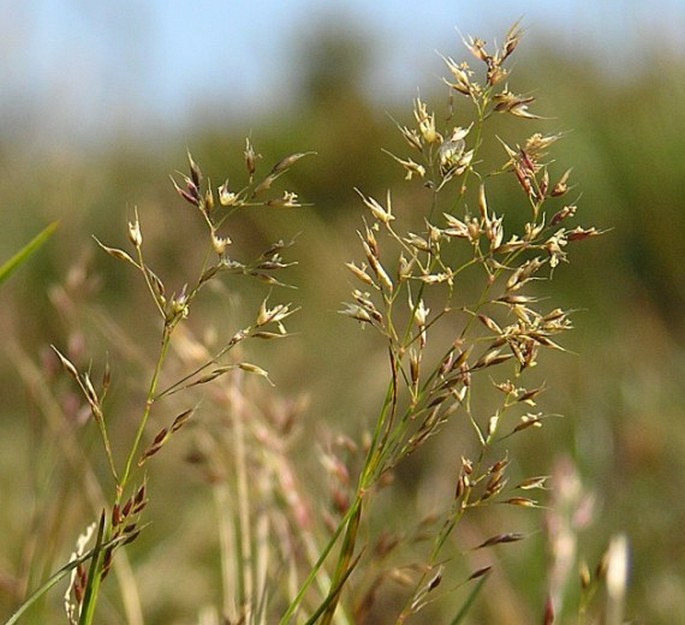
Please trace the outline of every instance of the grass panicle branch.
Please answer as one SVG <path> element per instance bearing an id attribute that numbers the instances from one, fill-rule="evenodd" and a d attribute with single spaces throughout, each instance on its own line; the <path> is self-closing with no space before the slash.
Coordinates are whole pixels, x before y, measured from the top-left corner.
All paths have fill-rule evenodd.
<path id="1" fill-rule="evenodd" d="M 185 410 L 157 434 L 141 456 L 141 449 L 145 439 L 149 437 L 148 424 L 156 404 L 168 394 L 206 383 L 234 369 L 268 378 L 267 372 L 257 365 L 242 361 L 222 365 L 221 360 L 239 343 L 249 338 L 284 337 L 288 335 L 284 322 L 294 312 L 289 305 L 277 304 L 271 309 L 264 298 L 253 324 L 236 332 L 226 345 L 204 364 L 174 382 L 169 382 L 165 391 L 159 392 L 159 385 L 166 376 L 165 369 L 176 330 L 189 315 L 192 304 L 203 286 L 223 273 L 241 274 L 259 279 L 273 285 L 281 283 L 272 275 L 289 266 L 281 257 L 284 242 L 273 244 L 253 262 L 244 263 L 229 257 L 226 249 L 232 242 L 228 236 L 219 234 L 232 210 L 244 207 L 265 206 L 279 208 L 301 206 L 295 194 L 287 191 L 281 196 L 270 196 L 267 192 L 275 181 L 283 175 L 299 160 L 311 153 L 299 153 L 280 160 L 260 183 L 255 184 L 257 154 L 248 139 L 245 155 L 249 182 L 234 198 L 223 184 L 216 192 L 205 186 L 203 174 L 193 157 L 188 153 L 190 174 L 183 177 L 184 187 L 174 182 L 175 191 L 196 208 L 208 231 L 208 247 L 212 253 L 207 255 L 194 284 L 169 295 L 164 282 L 150 266 L 145 256 L 143 231 L 137 208 L 133 221 L 128 224 L 128 241 L 135 251 L 133 255 L 119 248 L 108 246 L 96 239 L 100 248 L 115 259 L 131 265 L 142 275 L 145 286 L 161 319 L 159 352 L 152 370 L 142 410 L 127 450 L 114 449 L 108 430 L 109 416 L 104 406 L 111 374 L 107 364 L 101 390 L 96 390 L 90 372 L 80 372 L 76 365 L 57 348 L 53 348 L 64 369 L 75 382 L 87 403 L 100 435 L 113 482 L 112 495 L 107 511 L 101 512 L 93 549 L 79 556 L 42 586 L 15 614 L 9 622 L 14 623 L 24 611 L 76 566 L 78 570 L 70 586 L 70 594 L 75 603 L 67 602 L 69 620 L 80 625 L 89 625 L 94 622 L 101 584 L 111 568 L 116 550 L 138 538 L 142 529 L 140 518 L 148 498 L 147 480 L 144 465 L 147 459 L 158 452 L 164 443 L 188 421 L 195 409 Z M 22 253 L 26 256 L 53 232 L 54 224 Z M 204 379 L 197 377 L 210 366 L 215 366 L 214 371 Z M 122 470 L 117 467 L 122 451 L 124 457 Z M 131 494 L 131 484 L 134 479 L 139 484 Z M 90 561 L 87 571 L 82 565 Z"/>
<path id="2" fill-rule="evenodd" d="M 520 385 L 526 371 L 537 365 L 541 348 L 564 350 L 552 337 L 571 329 L 569 313 L 560 309 L 542 310 L 531 286 L 567 258 L 567 244 L 599 234 L 596 229 L 559 227 L 575 214 L 576 206 L 560 204 L 568 191 L 569 169 L 551 184 L 546 152 L 561 136 L 532 133 L 525 143 L 512 147 L 498 135 L 505 152 L 503 162 L 488 171 L 478 157 L 492 116 L 503 113 L 529 122 L 540 118 L 528 110 L 535 98 L 513 94 L 503 82 L 510 74 L 504 63 L 518 45 L 520 31 L 514 26 L 497 52 L 489 53 L 481 39 L 468 39 L 467 48 L 485 67 L 485 78 L 481 83 L 470 65 L 444 58 L 452 78 L 444 80 L 452 92 L 466 97 L 473 106 L 473 118 L 455 127 L 439 128 L 436 115 L 420 97 L 414 101 L 414 127 L 396 124 L 414 156 L 406 157 L 387 152 L 404 171 L 406 181 L 418 180 L 428 192 L 423 231 L 401 230 L 401 218 L 392 208 L 390 191 L 384 204 L 356 190 L 368 212 L 360 237 L 365 261 L 346 264 L 360 284 L 341 313 L 375 329 L 388 346 L 388 386 L 352 501 L 353 516 L 342 521 L 344 527 L 332 586 L 337 592 L 328 599 L 322 623 L 329 623 L 341 596 L 337 586 L 349 576 L 349 563 L 356 552 L 363 512 L 370 514 L 370 497 L 382 479 L 439 433 L 446 423 L 462 414 L 471 425 L 480 449 L 474 458 L 463 458 L 454 503 L 449 505 L 423 570 L 396 621 L 403 622 L 422 608 L 448 539 L 467 510 L 497 502 L 520 507 L 536 507 L 538 502 L 507 489 L 508 450 L 501 460 L 488 465 L 488 458 L 512 435 L 542 423 L 543 414 L 526 412 L 513 422 L 509 414 L 519 412 L 521 406 L 533 406 L 543 387 L 529 388 Z M 522 204 L 529 207 L 530 219 L 521 232 L 505 235 L 505 218 L 490 208 L 486 187 L 505 176 L 522 191 Z M 474 394 L 484 392 L 479 380 L 487 375 L 502 393 L 502 403 L 485 422 L 476 410 Z M 482 288 L 473 301 L 467 300 L 474 286 L 463 287 L 462 274 L 480 268 Z M 481 548 L 512 542 L 518 533 L 505 533 L 483 542 Z M 449 259 L 462 257 L 455 248 L 469 248 L 472 256 L 456 266 Z M 430 340 L 447 345 L 436 358 L 428 345 Z M 453 334 L 451 338 L 443 329 L 447 322 Z M 458 322 L 454 315 L 464 318 L 460 331 Z"/>

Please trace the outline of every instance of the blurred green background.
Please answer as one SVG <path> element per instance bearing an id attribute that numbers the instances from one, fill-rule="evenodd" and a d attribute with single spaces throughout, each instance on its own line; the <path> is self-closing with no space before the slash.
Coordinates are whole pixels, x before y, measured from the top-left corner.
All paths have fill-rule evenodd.
<path id="1" fill-rule="evenodd" d="M 421 95 L 438 109 L 445 102 L 441 63 L 433 48 L 460 60 L 468 55 L 451 26 L 478 36 L 478 30 L 462 28 L 458 13 L 434 31 L 437 41 L 423 47 L 432 31 L 417 25 L 416 44 L 388 36 L 397 6 L 388 6 L 364 20 L 356 11 L 321 13 L 278 36 L 287 46 L 268 56 L 271 23 L 256 25 L 251 42 L 256 60 L 288 73 L 271 85 L 244 83 L 253 100 L 213 92 L 212 82 L 188 85 L 196 104 L 182 115 L 148 106 L 158 88 L 159 98 L 179 96 L 145 80 L 158 69 L 166 81 L 175 78 L 161 67 L 178 61 L 174 58 L 147 58 L 147 74 L 135 64 L 147 55 L 139 32 L 137 53 L 109 59 L 117 50 L 100 50 L 122 74 L 132 72 L 134 81 L 120 80 L 133 104 L 108 125 L 92 111 L 84 110 L 82 129 L 75 114 L 61 126 L 59 110 L 49 110 L 50 99 L 36 87 L 35 103 L 9 67 L 3 68 L 0 150 L 1 254 L 5 258 L 51 220 L 62 220 L 57 236 L 0 291 L 0 321 L 4 350 L 0 372 L 0 614 L 10 613 L 32 554 L 47 547 L 35 542 L 66 530 L 42 527 L 35 515 L 61 461 L 49 445 L 33 392 L 20 380 L 21 354 L 39 364 L 47 346 L 74 340 L 73 326 L 81 327 L 89 352 L 101 361 L 110 337 L 98 335 L 88 314 L 55 312 L 59 284 L 72 283 L 76 299 L 94 301 L 123 326 L 144 333 L 138 347 L 154 346 L 144 332 L 154 326 L 144 292 L 131 274 L 98 251 L 90 236 L 123 246 L 127 223 L 137 205 L 156 267 L 180 288 L 203 253 L 190 245 L 196 228 L 168 180 L 168 173 L 185 169 L 186 146 L 217 185 L 240 169 L 245 136 L 249 134 L 267 164 L 292 151 L 316 150 L 318 156 L 301 161 L 288 177 L 286 185 L 315 206 L 286 213 L 249 212 L 235 224 L 233 239 L 246 250 L 280 237 L 298 237 L 290 254 L 301 263 L 288 276 L 300 289 L 282 296 L 304 307 L 292 324 L 298 336 L 260 356 L 285 394 L 310 393 L 309 422 L 325 421 L 348 432 L 359 431 L 351 414 L 371 414 L 381 398 L 369 377 L 377 362 L 368 338 L 335 313 L 352 285 L 342 263 L 358 255 L 355 231 L 362 212 L 353 186 L 379 198 L 391 186 L 400 211 L 413 201 L 399 171 L 381 149 L 404 150 L 390 117 L 408 124 L 415 90 L 404 86 L 401 67 L 379 76 L 412 48 Z M 549 288 L 553 300 L 575 310 L 575 329 L 563 343 L 574 353 L 548 359 L 546 409 L 566 415 L 538 437 L 531 435 L 523 451 L 532 473 L 548 473 L 560 458 L 571 458 L 596 502 L 594 520 L 581 534 L 581 553 L 595 563 L 613 534 L 626 532 L 632 549 L 628 615 L 641 623 L 685 623 L 685 411 L 685 315 L 685 245 L 685 54 L 671 34 L 685 24 L 685 9 L 677 2 L 662 6 L 663 21 L 652 23 L 636 3 L 611 2 L 594 11 L 580 2 L 566 27 L 532 8 L 522 21 L 528 31 L 514 64 L 512 90 L 536 95 L 535 111 L 544 117 L 534 128 L 566 135 L 553 152 L 561 167 L 573 167 L 572 180 L 580 194 L 578 223 L 611 231 L 571 251 L 571 265 L 560 267 Z M 544 599 L 544 538 L 540 534 L 505 560 L 511 594 L 480 609 L 481 622 L 538 623 Z M 197 59 L 217 56 L 221 37 L 231 37 L 231 27 L 197 34 L 191 18 L 173 42 Z M 181 620 L 151 601 L 149 622 L 191 622 L 192 609 L 179 594 Z M 65 83 L 56 99 L 63 110 L 80 110 L 76 100 L 89 86 Z M 71 12 L 82 12 L 84 29 L 108 16 L 88 11 L 83 3 L 69 3 Z M 508 15 L 489 18 L 474 9 L 467 18 L 494 31 Z M 77 271 L 86 264 L 97 280 L 83 283 Z M 506 9 L 516 19 L 529 5 L 513 2 Z M 130 25 L 123 14 L 112 23 L 124 33 Z M 498 198 L 497 212 L 507 212 L 507 198 Z M 60 510 L 60 492 L 46 497 Z M 230 71 L 213 79 L 231 85 Z M 190 503 L 180 517 L 193 516 Z M 233 297 L 249 299 L 250 289 Z M 307 3 L 296 6 L 304 17 Z"/>

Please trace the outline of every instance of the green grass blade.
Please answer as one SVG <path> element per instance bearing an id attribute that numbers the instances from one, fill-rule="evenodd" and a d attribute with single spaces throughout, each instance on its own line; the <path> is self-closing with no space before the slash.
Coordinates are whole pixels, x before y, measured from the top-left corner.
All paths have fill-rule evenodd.
<path id="1" fill-rule="evenodd" d="M 450 624 L 451 625 L 459 625 L 467 615 L 486 581 L 489 575 L 485 575 L 479 579 L 477 583 L 471 591 L 462 607 Z"/>
<path id="2" fill-rule="evenodd" d="M 21 250 L 0 266 L 0 283 L 4 282 L 16 269 L 30 258 L 52 235 L 60 223 L 55 221 L 50 224 L 37 235 L 25 246 Z"/>
<path id="3" fill-rule="evenodd" d="M 26 600 L 3 625 L 15 625 L 26 611 L 39 599 L 63 579 L 69 575 L 72 569 L 88 559 L 93 555 L 91 550 L 81 557 L 71 561 L 56 572 L 42 585 L 31 594 Z"/>
<path id="4" fill-rule="evenodd" d="M 359 553 L 349 565 L 347 569 L 335 587 L 331 589 L 329 594 L 311 617 L 307 621 L 304 625 L 314 625 L 321 615 L 331 609 L 334 611 L 338 603 L 338 599 L 344 585 L 351 574 L 356 567 L 363 554 Z"/>
<path id="5" fill-rule="evenodd" d="M 106 527 L 106 517 L 103 509 L 100 518 L 96 538 L 96 542 L 93 549 L 81 611 L 79 621 L 79 625 L 90 625 L 93 621 L 100 586 L 102 579 L 102 571 L 101 556 L 103 552 L 103 543 Z"/>
<path id="6" fill-rule="evenodd" d="M 44 583 L 34 591 L 3 625 L 15 625 L 30 607 L 39 599 L 70 574 L 72 570 L 80 564 L 85 562 L 98 555 L 102 549 L 113 546 L 122 541 L 121 536 L 103 545 L 102 544 L 90 550 L 81 556 L 72 560 L 57 571 Z"/>

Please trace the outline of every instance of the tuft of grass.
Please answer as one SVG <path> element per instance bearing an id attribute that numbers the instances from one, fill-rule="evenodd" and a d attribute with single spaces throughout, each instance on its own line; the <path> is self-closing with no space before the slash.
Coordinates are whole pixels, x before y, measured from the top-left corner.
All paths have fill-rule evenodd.
<path id="1" fill-rule="evenodd" d="M 291 624 L 405 623 L 447 614 L 445 623 L 467 623 L 503 553 L 529 537 L 505 511 L 545 509 L 552 552 L 548 600 L 540 611 L 545 623 L 554 623 L 562 612 L 575 558 L 559 559 L 561 541 L 574 539 L 567 508 L 580 505 L 577 495 L 546 502 L 550 479 L 542 469 L 531 475 L 522 472 L 517 440 L 546 425 L 553 414 L 539 408 L 539 398 L 553 384 L 539 375 L 549 351 L 565 352 L 560 336 L 572 329 L 572 312 L 549 300 L 544 288 L 578 243 L 602 234 L 596 228 L 574 224 L 578 197 L 572 194 L 571 171 L 549 156 L 562 136 L 519 127 L 538 123 L 534 97 L 511 90 L 508 64 L 523 35 L 515 24 L 494 51 L 478 37 L 463 40 L 476 64 L 445 57 L 447 100 L 443 114 L 417 96 L 407 122 L 395 122 L 407 153 L 386 152 L 414 188 L 411 201 L 398 204 L 391 190 L 380 200 L 357 188 L 363 216 L 346 269 L 355 285 L 339 312 L 367 330 L 368 344 L 381 345 L 385 355 L 385 388 L 376 413 L 357 420 L 352 387 L 344 407 L 358 427 L 355 435 L 328 434 L 313 447 L 320 469 L 313 474 L 297 451 L 307 401 L 276 392 L 268 370 L 247 355 L 253 342 L 278 342 L 291 336 L 285 325 L 299 307 L 274 296 L 290 286 L 283 276 L 293 263 L 283 256 L 292 243 L 280 239 L 252 259 L 242 260 L 230 221 L 240 210 L 290 210 L 305 206 L 294 192 L 273 190 L 294 165 L 313 152 L 294 152 L 262 172 L 260 156 L 248 138 L 243 151 L 243 172 L 214 187 L 188 152 L 188 172 L 171 177 L 175 191 L 202 226 L 205 239 L 184 244 L 203 247 L 202 261 L 189 280 L 158 273 L 149 259 L 144 222 L 136 208 L 126 231 L 127 244 L 113 245 L 94 239 L 102 251 L 137 274 L 149 301 L 139 320 L 157 329 L 157 353 L 141 357 L 127 410 L 136 418 L 123 420 L 110 393 L 116 373 L 107 357 L 88 361 L 76 344 L 51 347 L 80 403 L 77 419 L 52 407 L 50 426 L 61 419 L 70 424 L 62 449 L 83 479 L 82 498 L 92 516 L 69 561 L 37 585 L 5 625 L 13 625 L 58 583 L 70 577 L 63 603 L 69 625 L 98 623 L 107 580 L 113 571 L 119 580 L 122 609 L 130 623 L 142 623 L 145 597 L 136 592 L 135 567 L 128 559 L 143 534 L 162 545 L 164 540 L 144 518 L 156 495 L 154 467 L 183 429 L 193 446 L 186 458 L 207 485 L 215 505 L 218 598 L 212 607 L 198 606 L 202 623 Z M 386 518 L 382 502 L 414 459 L 428 456 L 449 436 L 450 455 L 436 457 L 448 484 L 428 516 L 409 508 L 396 518 Z M 627 542 L 618 537 L 593 576 L 583 572 L 578 619 L 586 618 L 596 588 L 607 582 L 607 623 L 621 623 L 627 571 Z M 204 322 L 199 301 L 217 294 L 237 294 L 245 277 L 264 285 L 247 324 L 236 315 L 216 327 Z M 105 315 L 100 322 L 114 349 L 136 353 L 135 329 L 123 330 Z M 503 214 L 491 198 L 502 192 L 518 199 L 515 214 Z M 93 429 L 98 443 L 96 452 L 73 435 L 74 428 Z M 497 163 L 483 157 L 484 146 L 500 149 Z"/>

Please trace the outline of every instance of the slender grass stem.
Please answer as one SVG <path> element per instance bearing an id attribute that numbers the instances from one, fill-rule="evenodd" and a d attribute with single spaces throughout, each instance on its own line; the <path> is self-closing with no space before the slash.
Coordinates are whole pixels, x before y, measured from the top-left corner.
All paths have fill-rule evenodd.
<path id="1" fill-rule="evenodd" d="M 120 503 L 122 497 L 129 480 L 134 461 L 138 453 L 155 398 L 156 391 L 164 363 L 169 350 L 171 335 L 173 331 L 173 325 L 167 323 L 164 327 L 159 355 L 151 378 L 144 410 L 133 441 L 127 457 L 125 467 L 118 485 L 118 494 L 116 503 Z"/>

